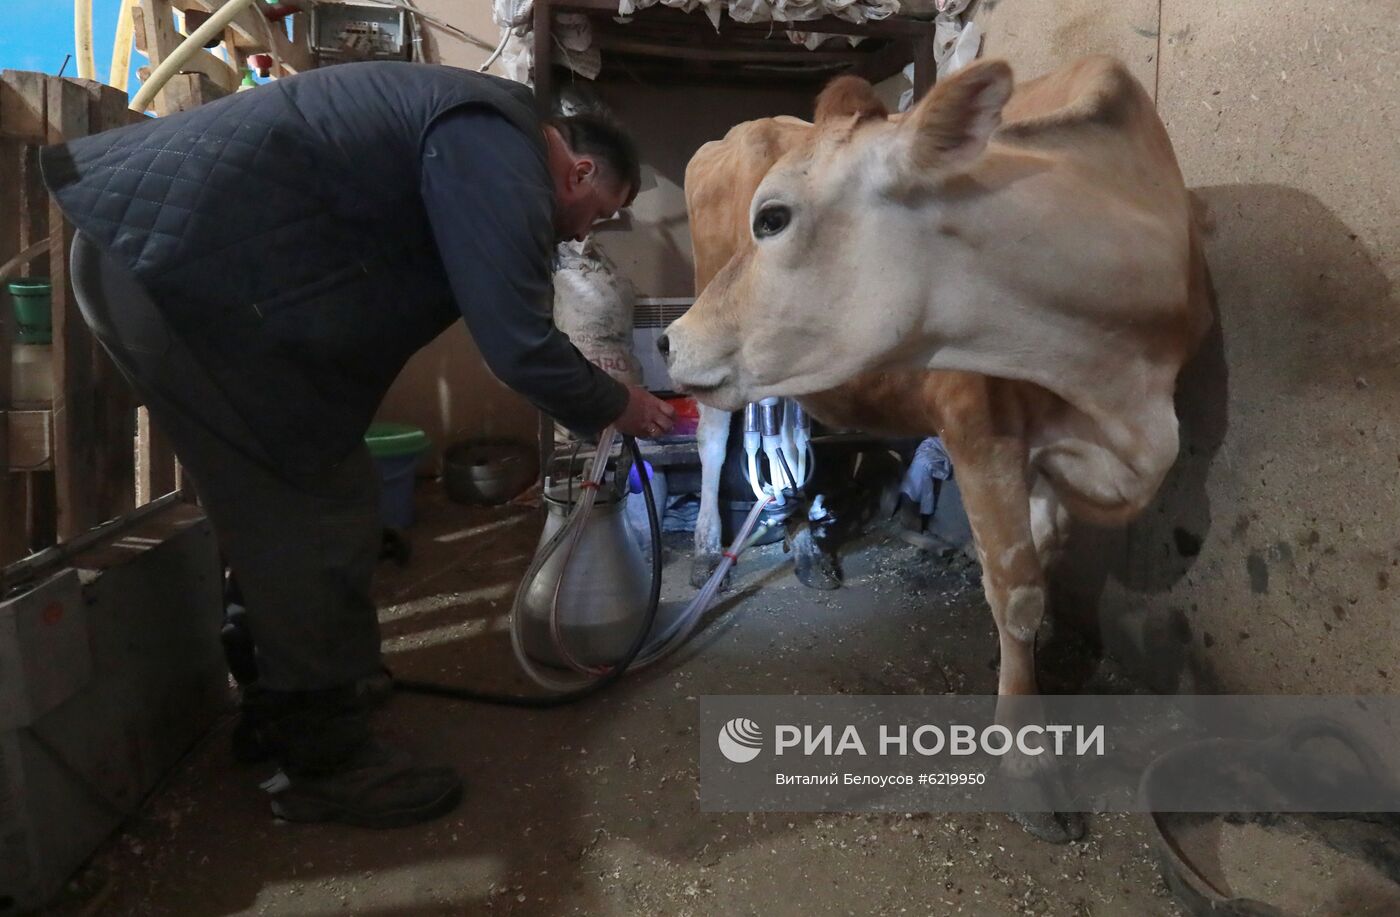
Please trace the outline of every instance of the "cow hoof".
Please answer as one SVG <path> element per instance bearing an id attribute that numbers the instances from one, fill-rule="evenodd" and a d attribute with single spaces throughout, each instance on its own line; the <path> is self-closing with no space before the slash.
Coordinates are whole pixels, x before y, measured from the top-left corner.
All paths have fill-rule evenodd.
<path id="1" fill-rule="evenodd" d="M 1082 839 L 1086 830 L 1086 822 L 1081 812 L 1015 812 L 1010 816 L 1028 833 L 1039 840 L 1055 844 L 1063 844 Z"/>
<path id="2" fill-rule="evenodd" d="M 723 556 L 717 552 L 715 553 L 698 554 L 693 557 L 690 580 L 692 586 L 697 589 L 703 588 L 720 564 Z M 732 567 L 731 572 L 727 573 L 720 586 L 721 591 L 727 588 L 731 579 Z"/>
<path id="3" fill-rule="evenodd" d="M 823 590 L 835 590 L 841 586 L 841 577 L 834 561 L 822 553 L 813 555 L 798 551 L 795 562 L 795 573 L 800 583 L 809 588 Z"/>

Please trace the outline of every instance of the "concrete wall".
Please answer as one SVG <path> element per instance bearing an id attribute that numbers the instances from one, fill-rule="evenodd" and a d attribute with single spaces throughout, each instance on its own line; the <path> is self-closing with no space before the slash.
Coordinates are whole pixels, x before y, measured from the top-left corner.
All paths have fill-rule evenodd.
<path id="1" fill-rule="evenodd" d="M 1115 4 L 1061 0 L 984 0 L 977 18 L 988 32 L 986 53 L 1007 57 L 1024 77 L 1084 52 L 1117 53 L 1153 88 L 1188 183 L 1207 204 L 1214 224 L 1207 243 L 1220 317 L 1213 336 L 1179 381 L 1182 454 L 1157 501 L 1139 522 L 1123 532 L 1078 531 L 1057 590 L 1056 609 L 1096 623 L 1108 648 L 1136 661 L 1158 686 L 1268 692 L 1390 693 L 1400 688 L 1400 302 L 1400 15 L 1394 0 L 1323 4 L 1298 0 L 1131 0 Z"/>

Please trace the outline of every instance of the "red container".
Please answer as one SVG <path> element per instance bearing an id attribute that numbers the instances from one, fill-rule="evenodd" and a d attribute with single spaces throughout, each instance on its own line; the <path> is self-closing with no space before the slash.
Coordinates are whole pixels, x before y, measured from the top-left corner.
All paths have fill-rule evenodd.
<path id="1" fill-rule="evenodd" d="M 699 415 L 698 404 L 692 396 L 676 396 L 665 400 L 675 409 L 674 425 L 670 435 L 676 435 L 695 436 L 698 427 Z"/>

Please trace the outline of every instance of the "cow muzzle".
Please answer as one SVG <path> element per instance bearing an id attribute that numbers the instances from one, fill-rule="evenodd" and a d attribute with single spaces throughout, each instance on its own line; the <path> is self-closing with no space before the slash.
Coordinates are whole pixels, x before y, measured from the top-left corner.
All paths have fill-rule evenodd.
<path id="1" fill-rule="evenodd" d="M 729 347 L 715 347 L 709 342 L 708 337 L 687 326 L 686 316 L 671 324 L 657 342 L 658 349 L 665 359 L 672 382 L 677 391 L 692 395 L 705 404 L 725 410 L 738 410 L 744 403 L 737 384 L 738 374 L 733 361 L 734 349 Z"/>

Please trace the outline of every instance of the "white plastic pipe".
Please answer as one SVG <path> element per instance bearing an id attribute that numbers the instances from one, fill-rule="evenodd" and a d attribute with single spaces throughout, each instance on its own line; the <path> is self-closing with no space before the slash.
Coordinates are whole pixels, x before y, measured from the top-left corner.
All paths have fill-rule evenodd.
<path id="1" fill-rule="evenodd" d="M 179 71 L 183 64 L 200 51 L 209 40 L 219 34 L 242 10 L 255 4 L 259 0 L 228 0 L 225 5 L 213 12 L 209 19 L 192 33 L 159 64 L 137 93 L 130 106 L 132 110 L 143 112 L 149 108 L 159 90 Z"/>
<path id="2" fill-rule="evenodd" d="M 758 458 L 760 442 L 759 433 L 745 432 L 745 450 L 747 462 L 747 477 L 756 499 L 762 500 L 767 498 L 768 494 L 764 486 L 758 467 Z"/>
<path id="3" fill-rule="evenodd" d="M 784 406 L 783 423 L 781 431 L 780 452 L 787 460 L 787 464 L 783 469 L 796 475 L 796 480 L 791 481 L 791 486 L 795 489 L 799 488 L 802 483 L 801 461 L 796 446 L 796 403 L 784 398 Z"/>
<path id="4" fill-rule="evenodd" d="M 111 68 L 108 83 L 118 89 L 124 91 L 128 89 L 131 56 L 134 34 L 134 18 L 132 10 L 133 0 L 119 0 L 119 13 L 114 42 Z"/>
<path id="5" fill-rule="evenodd" d="M 758 453 L 748 453 L 747 476 L 756 499 L 766 499 L 768 495 L 759 470 L 757 457 Z"/>
<path id="6" fill-rule="evenodd" d="M 74 0 L 74 23 L 76 62 L 79 79 L 95 79 L 96 68 L 93 41 L 92 12 L 92 0 Z"/>

